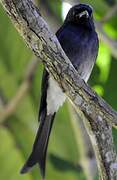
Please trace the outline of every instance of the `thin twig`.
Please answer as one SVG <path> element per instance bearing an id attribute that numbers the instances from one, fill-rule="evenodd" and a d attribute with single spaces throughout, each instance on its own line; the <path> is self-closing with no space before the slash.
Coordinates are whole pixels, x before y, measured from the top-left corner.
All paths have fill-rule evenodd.
<path id="1" fill-rule="evenodd" d="M 2 107 L 0 111 L 0 123 L 4 122 L 6 119 L 14 113 L 17 107 L 17 105 L 18 107 L 22 99 L 27 93 L 31 86 L 33 78 L 34 78 L 35 69 L 36 69 L 39 62 L 40 61 L 36 58 L 35 58 L 33 59 L 32 59 L 30 63 L 28 65 L 24 79 L 24 80 L 18 89 L 15 95 L 11 100 L 11 101 L 6 104 L 3 106 Z"/>
<path id="2" fill-rule="evenodd" d="M 97 30 L 100 38 L 103 42 L 107 44 L 110 49 L 113 56 L 117 59 L 117 41 L 109 37 L 104 31 L 101 23 L 96 21 L 95 24 Z"/>
<path id="3" fill-rule="evenodd" d="M 81 131 L 84 130 L 80 125 L 81 125 L 82 121 L 81 119 L 76 112 L 69 102 L 66 104 L 68 104 L 68 108 L 70 116 L 71 123 L 74 134 L 75 139 L 77 147 L 79 154 L 80 164 L 81 164 L 85 174 L 87 180 L 93 180 L 92 172 L 90 168 L 91 167 L 90 164 L 91 166 L 90 162 L 91 163 L 89 158 L 88 155 L 88 148 L 86 142 L 84 138 L 85 138 L 84 136 L 84 132 Z"/>
<path id="4" fill-rule="evenodd" d="M 115 4 L 111 7 L 100 21 L 101 23 L 105 23 L 110 20 L 113 16 L 117 14 L 117 3 Z"/>

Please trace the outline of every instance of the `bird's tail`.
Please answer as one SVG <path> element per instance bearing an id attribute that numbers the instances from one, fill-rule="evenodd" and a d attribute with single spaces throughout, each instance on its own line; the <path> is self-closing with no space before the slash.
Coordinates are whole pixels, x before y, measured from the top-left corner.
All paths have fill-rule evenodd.
<path id="1" fill-rule="evenodd" d="M 50 115 L 46 116 L 45 120 L 40 122 L 40 124 L 37 134 L 33 147 L 33 150 L 27 161 L 21 170 L 21 174 L 27 173 L 36 163 L 38 163 L 40 168 L 41 174 L 44 179 L 45 175 L 45 167 L 46 159 L 46 155 L 48 144 L 50 134 L 54 118 L 55 114 L 54 115 Z"/>

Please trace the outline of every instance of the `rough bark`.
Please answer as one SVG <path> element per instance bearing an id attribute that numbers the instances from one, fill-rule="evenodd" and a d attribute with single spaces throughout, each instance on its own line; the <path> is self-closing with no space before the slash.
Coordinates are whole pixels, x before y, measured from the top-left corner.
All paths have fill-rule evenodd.
<path id="1" fill-rule="evenodd" d="M 71 101 L 74 106 L 81 116 L 86 116 L 83 119 L 86 128 L 89 135 L 96 155 L 101 180 L 117 180 L 117 158 L 113 142 L 112 135 L 112 125 L 115 126 L 117 125 L 117 112 L 112 109 L 105 101 L 94 92 L 91 89 L 80 77 L 76 71 L 63 51 L 58 41 L 54 35 L 50 31 L 47 24 L 41 16 L 39 11 L 35 5 L 33 4 L 31 0 L 0 0 L 1 3 L 5 9 L 12 21 L 15 26 L 24 39 L 27 44 L 32 50 L 37 57 L 43 62 L 48 71 L 55 79 Z"/>

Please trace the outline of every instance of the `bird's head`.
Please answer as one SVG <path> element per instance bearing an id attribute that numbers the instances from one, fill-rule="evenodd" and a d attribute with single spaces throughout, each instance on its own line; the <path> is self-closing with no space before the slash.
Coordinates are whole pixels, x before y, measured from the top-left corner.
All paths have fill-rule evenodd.
<path id="1" fill-rule="evenodd" d="M 72 22 L 77 24 L 82 23 L 82 24 L 86 22 L 94 20 L 93 19 L 93 11 L 92 7 L 86 4 L 79 4 L 74 6 L 69 10 L 69 11 L 66 17 L 65 22 Z"/>

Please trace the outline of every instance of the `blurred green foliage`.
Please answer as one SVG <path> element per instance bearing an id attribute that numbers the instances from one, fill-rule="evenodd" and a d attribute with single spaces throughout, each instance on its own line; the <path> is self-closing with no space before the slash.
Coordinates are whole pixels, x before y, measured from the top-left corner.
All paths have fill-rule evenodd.
<path id="1" fill-rule="evenodd" d="M 36 70 L 34 79 L 30 90 L 27 94 L 22 100 L 18 106 L 14 114 L 6 119 L 0 126 L 0 179 L 3 180 L 11 179 L 12 180 L 24 180 L 31 180 L 40 178 L 38 167 L 34 168 L 31 173 L 23 176 L 20 175 L 19 172 L 24 162 L 30 153 L 38 125 L 37 119 L 38 111 L 38 103 L 40 99 L 40 93 L 41 79 L 43 67 L 40 63 Z M 16 31 L 6 14 L 4 12 L 1 6 L 0 7 L 0 68 L 0 100 L 3 99 L 6 103 L 15 95 L 19 87 L 22 82 L 26 72 L 26 68 L 29 62 L 33 57 L 32 53 L 26 46 L 22 39 Z M 83 170 L 78 165 L 80 159 L 79 154 L 75 140 L 74 134 L 70 120 L 69 110 L 68 112 L 67 104 L 65 103 L 64 107 L 60 108 L 59 112 L 57 114 L 49 145 L 47 163 L 47 180 L 55 179 L 74 180 L 72 179 L 86 180 Z M 102 42 L 100 42 L 100 47 L 98 59 L 95 67 L 92 74 L 89 82 L 92 87 L 99 95 L 103 96 L 106 101 L 114 108 L 117 109 L 117 80 L 116 76 L 117 72 L 117 60 L 112 57 L 110 50 L 108 46 Z M 81 2 L 86 2 L 90 4 L 94 7 L 95 11 L 95 17 L 99 17 L 97 18 L 100 19 L 109 11 L 110 7 L 110 3 L 114 4 L 114 1 L 108 1 L 104 0 L 94 1 L 86 0 Z M 104 28 L 106 32 L 110 37 L 117 38 L 117 32 L 115 28 L 117 25 L 117 20 L 113 16 L 109 21 L 105 23 Z M 61 2 L 54 0 L 48 1 L 48 3 L 55 16 L 61 19 Z M 116 139 L 117 135 L 116 129 L 113 132 L 116 147 L 117 147 L 117 143 Z"/>

